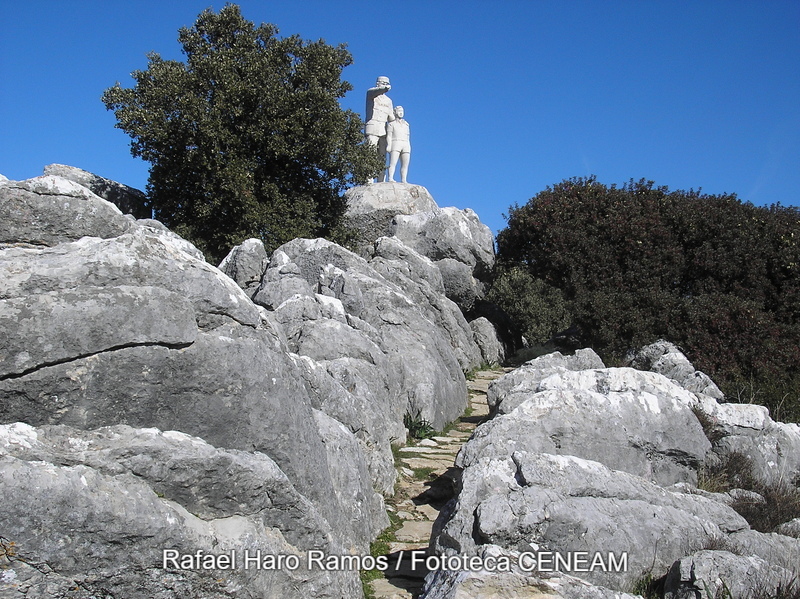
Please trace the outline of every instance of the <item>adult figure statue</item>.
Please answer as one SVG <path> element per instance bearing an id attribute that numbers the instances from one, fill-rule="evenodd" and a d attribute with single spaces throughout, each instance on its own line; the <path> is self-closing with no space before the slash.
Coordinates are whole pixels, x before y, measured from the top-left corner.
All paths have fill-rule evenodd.
<path id="1" fill-rule="evenodd" d="M 366 97 L 366 119 L 365 134 L 370 144 L 376 147 L 379 155 L 385 157 L 387 152 L 386 141 L 386 134 L 387 124 L 395 119 L 392 102 L 386 94 L 391 88 L 388 77 L 381 76 L 377 78 L 375 87 L 368 89 Z M 385 171 L 382 179 L 386 179 Z"/>
<path id="2" fill-rule="evenodd" d="M 401 183 L 407 183 L 407 176 L 411 150 L 410 139 L 410 128 L 408 122 L 404 120 L 404 108 L 398 105 L 394 110 L 395 119 L 387 124 L 387 134 L 386 138 L 387 150 L 390 156 L 390 160 L 388 176 L 388 181 L 394 182 L 394 176 L 398 160 L 400 160 Z"/>

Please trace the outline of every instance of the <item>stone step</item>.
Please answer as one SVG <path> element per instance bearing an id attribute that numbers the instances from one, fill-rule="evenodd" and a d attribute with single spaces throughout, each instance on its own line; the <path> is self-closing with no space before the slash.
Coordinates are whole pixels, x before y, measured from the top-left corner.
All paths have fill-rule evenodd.
<path id="1" fill-rule="evenodd" d="M 389 569 L 383 573 L 385 577 L 371 582 L 372 591 L 376 599 L 415 599 L 420 595 L 427 570 L 422 559 L 426 556 L 433 524 L 439 514 L 439 510 L 453 495 L 453 485 L 458 472 L 454 465 L 455 456 L 477 427 L 489 414 L 485 391 L 491 382 L 503 374 L 503 370 L 480 371 L 469 383 L 471 415 L 463 417 L 445 434 L 440 434 L 399 449 L 399 461 L 398 468 L 400 475 L 394 499 L 388 500 L 388 506 L 403 522 L 395 534 L 395 540 L 389 543 Z M 429 467 L 432 474 L 425 480 L 420 480 L 414 471 Z M 415 550 L 420 560 L 412 570 L 412 554 Z M 400 556 L 400 568 L 396 567 Z"/>

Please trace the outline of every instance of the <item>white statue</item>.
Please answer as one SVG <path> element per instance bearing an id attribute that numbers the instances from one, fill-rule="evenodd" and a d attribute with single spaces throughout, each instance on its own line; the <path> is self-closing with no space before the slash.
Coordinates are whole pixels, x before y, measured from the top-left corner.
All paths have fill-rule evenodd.
<path id="1" fill-rule="evenodd" d="M 386 141 L 386 134 L 387 124 L 395 119 L 392 102 L 386 94 L 391 88 L 388 77 L 377 77 L 376 86 L 367 90 L 366 101 L 366 119 L 365 134 L 370 144 L 376 147 L 380 156 L 385 156 L 387 152 Z M 386 171 L 382 178 L 386 181 Z"/>
<path id="2" fill-rule="evenodd" d="M 399 157 L 401 168 L 401 183 L 407 183 L 407 176 L 411 150 L 410 137 L 410 128 L 408 122 L 404 120 L 404 110 L 402 106 L 397 106 L 394 110 L 395 119 L 387 124 L 387 133 L 386 138 L 387 150 L 390 156 L 390 160 L 388 176 L 388 181 L 394 182 L 394 175 Z"/>

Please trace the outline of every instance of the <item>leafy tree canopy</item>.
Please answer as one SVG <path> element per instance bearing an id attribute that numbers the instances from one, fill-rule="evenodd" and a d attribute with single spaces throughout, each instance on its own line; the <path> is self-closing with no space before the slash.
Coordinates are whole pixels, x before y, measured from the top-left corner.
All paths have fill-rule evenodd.
<path id="1" fill-rule="evenodd" d="M 795 208 L 773 205 L 765 208 L 742 202 L 735 195 L 705 195 L 694 191 L 671 191 L 650 181 L 632 181 L 621 187 L 599 184 L 594 177 L 574 178 L 548 188 L 535 196 L 525 206 L 511 206 L 507 226 L 497 237 L 500 272 L 522 267 L 541 287 L 558 290 L 566 303 L 572 323 L 582 331 L 583 341 L 613 363 L 629 349 L 665 338 L 681 346 L 696 365 L 720 381 L 730 397 L 748 385 L 756 399 L 775 407 L 794 401 L 796 419 L 800 415 L 800 212 Z M 758 392 L 771 393 L 771 399 L 758 397 Z"/>
<path id="2" fill-rule="evenodd" d="M 353 61 L 345 47 L 305 41 L 294 35 L 279 40 L 274 24 L 255 25 L 242 17 L 239 7 L 228 3 L 217 15 L 209 9 L 200 14 L 193 27 L 179 29 L 179 38 L 186 61 L 163 60 L 157 52 L 148 54 L 148 68 L 131 73 L 136 83 L 133 88 L 124 88 L 118 83 L 104 92 L 102 99 L 108 110 L 114 110 L 118 127 L 131 136 L 131 153 L 151 163 L 147 194 L 156 217 L 203 249 L 211 259 L 220 260 L 232 246 L 251 236 L 263 239 L 268 251 L 293 238 L 332 234 L 346 209 L 341 193 L 350 185 L 363 183 L 382 168 L 376 152 L 363 141 L 362 122 L 357 113 L 342 110 L 337 100 L 353 87 L 341 79 L 342 69 Z"/>

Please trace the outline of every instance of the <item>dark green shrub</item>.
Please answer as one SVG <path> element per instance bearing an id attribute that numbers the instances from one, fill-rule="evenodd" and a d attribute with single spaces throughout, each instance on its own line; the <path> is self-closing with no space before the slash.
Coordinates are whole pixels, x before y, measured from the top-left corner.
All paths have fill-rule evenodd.
<path id="1" fill-rule="evenodd" d="M 735 195 L 710 196 L 691 191 L 671 191 L 645 180 L 607 187 L 592 177 L 567 180 L 541 192 L 524 205 L 510 207 L 507 226 L 497 237 L 499 261 L 508 273 L 521 268 L 551 296 L 561 298 L 564 311 L 583 336 L 582 343 L 597 350 L 607 363 L 616 363 L 626 350 L 664 338 L 681 346 L 695 366 L 708 373 L 731 399 L 747 382 L 758 387 L 757 401 L 770 407 L 776 418 L 796 419 L 800 413 L 800 322 L 800 211 L 778 205 L 764 208 L 741 202 Z M 493 288 L 495 302 L 512 306 L 520 301 L 511 285 Z"/>
<path id="2" fill-rule="evenodd" d="M 555 333 L 568 327 L 571 319 L 563 295 L 561 291 L 530 275 L 524 268 L 513 266 L 509 268 L 498 268 L 492 287 L 487 295 L 487 299 L 501 307 L 522 328 L 522 333 L 531 344 L 542 344 L 548 341 Z"/>

